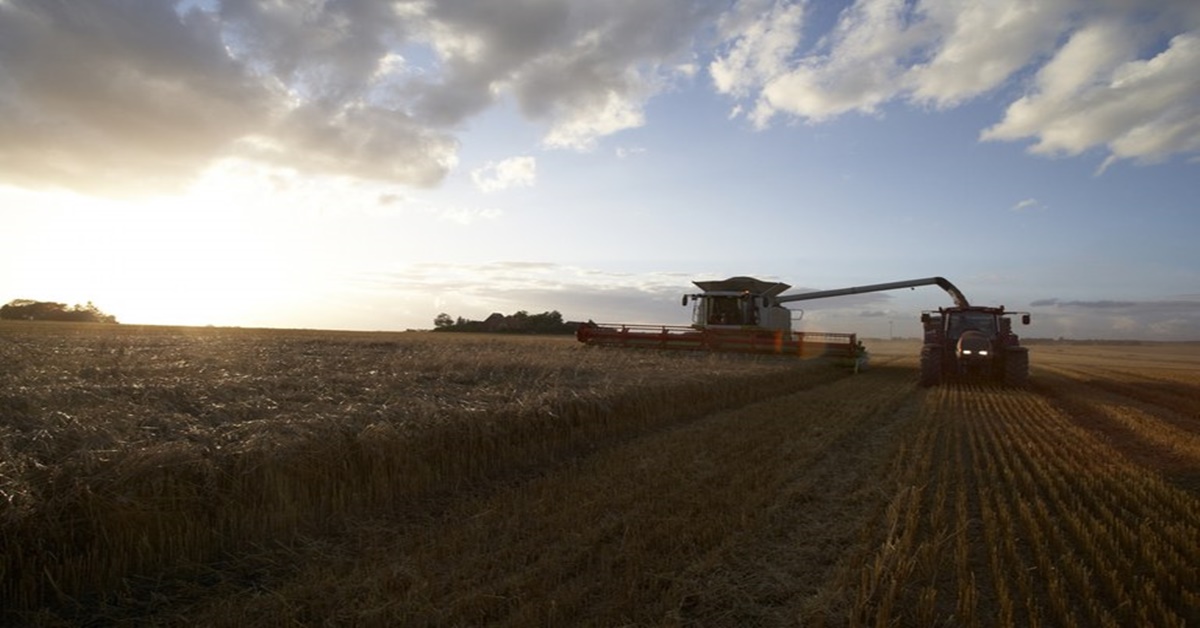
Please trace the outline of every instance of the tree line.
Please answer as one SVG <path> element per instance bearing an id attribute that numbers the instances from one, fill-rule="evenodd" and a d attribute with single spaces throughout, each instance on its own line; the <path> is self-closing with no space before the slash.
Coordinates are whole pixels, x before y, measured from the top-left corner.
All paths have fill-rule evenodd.
<path id="1" fill-rule="evenodd" d="M 571 334 L 575 332 L 577 324 L 564 321 L 562 315 L 557 311 L 550 311 L 537 314 L 530 314 L 526 311 L 522 310 L 509 315 L 494 313 L 481 322 L 460 317 L 455 318 L 446 313 L 439 313 L 434 320 L 434 332 L 475 332 L 498 333 L 549 334 Z"/>
<path id="2" fill-rule="evenodd" d="M 76 304 L 70 307 L 62 303 L 37 301 L 26 299 L 16 299 L 0 307 L 0 320 L 25 320 L 48 321 L 79 322 L 117 323 L 115 316 L 103 312 L 90 301 L 85 305 Z"/>

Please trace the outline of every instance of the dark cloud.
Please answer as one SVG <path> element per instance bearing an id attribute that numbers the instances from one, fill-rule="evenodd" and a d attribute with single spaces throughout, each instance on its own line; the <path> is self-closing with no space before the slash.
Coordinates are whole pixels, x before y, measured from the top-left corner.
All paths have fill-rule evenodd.
<path id="1" fill-rule="evenodd" d="M 1030 307 L 1048 307 L 1105 310 L 1128 309 L 1152 309 L 1156 311 L 1164 311 L 1175 310 L 1185 312 L 1195 312 L 1200 313 L 1200 299 L 1194 300 L 1183 299 L 1175 300 L 1141 301 L 1113 300 L 1095 300 L 1091 301 L 1079 300 L 1062 300 L 1057 298 L 1038 299 L 1030 303 Z"/>
<path id="2" fill-rule="evenodd" d="M 1095 309 L 1103 309 L 1126 308 L 1137 306 L 1138 303 L 1131 301 L 1100 300 L 1096 301 L 1062 301 L 1058 302 L 1058 306 L 1063 307 L 1069 307 Z"/>
<path id="3" fill-rule="evenodd" d="M 1170 340 L 1200 340 L 1200 297 L 1185 296 L 1180 298 L 1138 301 L 1120 300 L 1070 300 L 1055 298 L 1034 300 L 1029 306 L 1036 308 L 1034 317 L 1038 335 L 1053 337 Z"/>
<path id="4" fill-rule="evenodd" d="M 57 1 L 13 0 L 0 4 L 0 171 L 7 182 L 30 186 L 59 185 L 91 191 L 120 192 L 131 182 L 146 187 L 169 187 L 185 180 L 233 141 L 266 124 L 272 98 L 271 91 L 242 64 L 223 53 L 219 24 L 210 16 L 197 13 L 177 14 L 169 3 L 153 0 L 73 2 Z"/>
<path id="5" fill-rule="evenodd" d="M 65 187 L 93 193 L 124 194 L 177 189 L 218 158 L 238 156 L 302 171 L 426 186 L 439 183 L 456 161 L 458 125 L 511 92 L 526 114 L 572 130 L 564 136 L 577 143 L 636 124 L 637 116 L 604 122 L 613 101 L 635 111 L 653 91 L 661 65 L 685 52 L 698 25 L 721 9 L 717 2 L 575 2 L 559 0 L 525 0 L 500 3 L 448 0 L 433 3 L 360 0 L 302 3 L 251 0 L 175 3 L 164 0 L 7 0 L 0 9 L 0 182 L 29 187 Z"/>

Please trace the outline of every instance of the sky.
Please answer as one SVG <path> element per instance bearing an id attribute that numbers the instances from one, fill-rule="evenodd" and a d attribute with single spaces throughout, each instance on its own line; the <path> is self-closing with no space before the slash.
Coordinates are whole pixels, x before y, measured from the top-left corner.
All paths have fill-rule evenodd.
<path id="1" fill-rule="evenodd" d="M 679 302 L 696 281 L 746 275 L 789 284 L 796 293 L 944 275 L 974 303 L 1032 312 L 1023 337 L 1200 341 L 1200 30 L 1200 3 L 1190 0 L 880 0 L 781 2 L 761 0 L 436 0 L 0 0 L 0 303 L 18 299 L 94 304 L 123 323 L 369 330 L 426 329 L 439 313 L 479 320 L 493 313 L 558 311 L 568 320 L 687 325 L 692 313 Z M 920 311 L 952 304 L 936 286 L 794 303 L 799 329 L 918 337 Z"/>

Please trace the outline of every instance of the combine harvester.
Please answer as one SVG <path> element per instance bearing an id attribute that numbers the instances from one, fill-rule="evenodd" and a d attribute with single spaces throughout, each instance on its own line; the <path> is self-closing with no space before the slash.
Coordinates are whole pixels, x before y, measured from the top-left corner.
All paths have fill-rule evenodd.
<path id="1" fill-rule="evenodd" d="M 1008 316 L 1019 313 L 1005 311 L 1003 307 L 971 306 L 961 291 L 946 279 L 935 277 L 789 295 L 782 294 L 791 287 L 785 283 L 768 282 L 748 277 L 735 277 L 721 281 L 693 282 L 703 292 L 683 296 L 682 304 L 694 303 L 692 326 L 581 323 L 575 335 L 579 341 L 589 345 L 676 350 L 699 350 L 834 358 L 851 362 L 857 370 L 866 364 L 866 354 L 855 334 L 792 331 L 793 311 L 781 305 L 787 303 L 937 284 L 952 296 L 955 306 L 921 313 L 926 337 L 921 356 L 921 386 L 931 386 L 950 378 L 978 376 L 1023 386 L 1028 374 L 1027 348 L 1020 346 Z M 1024 325 L 1029 323 L 1029 313 L 1021 313 Z"/>

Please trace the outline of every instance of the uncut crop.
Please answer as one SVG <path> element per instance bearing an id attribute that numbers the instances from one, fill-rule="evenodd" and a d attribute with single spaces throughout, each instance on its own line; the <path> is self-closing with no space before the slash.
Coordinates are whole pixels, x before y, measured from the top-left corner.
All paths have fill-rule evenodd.
<path id="1" fill-rule="evenodd" d="M 72 607 L 82 596 L 111 593 L 131 576 L 156 573 L 173 566 L 220 559 L 229 552 L 256 545 L 287 544 L 299 537 L 333 529 L 362 512 L 401 512 L 412 500 L 587 451 L 602 443 L 713 410 L 796 389 L 842 372 L 799 363 L 689 354 L 589 350 L 569 340 L 386 334 L 7 323 L 0 330 L 0 559 L 1 595 L 6 611 L 36 608 L 52 600 Z"/>

